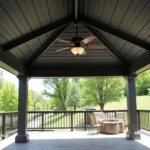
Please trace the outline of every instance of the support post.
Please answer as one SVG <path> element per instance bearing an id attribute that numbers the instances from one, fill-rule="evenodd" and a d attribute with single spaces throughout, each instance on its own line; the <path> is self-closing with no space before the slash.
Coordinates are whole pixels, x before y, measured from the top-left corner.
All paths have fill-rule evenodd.
<path id="1" fill-rule="evenodd" d="M 135 80 L 135 76 L 130 76 L 126 78 L 127 88 L 127 105 L 128 113 L 127 111 L 128 117 L 128 130 L 126 134 L 126 138 L 130 140 L 135 140 L 140 139 L 140 133 L 138 131 L 137 113 L 136 104 L 136 95 Z"/>
<path id="2" fill-rule="evenodd" d="M 18 112 L 18 134 L 15 139 L 15 143 L 25 143 L 29 141 L 29 135 L 27 133 L 27 115 L 28 99 L 28 80 L 26 76 L 20 76 L 18 77 L 19 81 L 19 97 Z"/>

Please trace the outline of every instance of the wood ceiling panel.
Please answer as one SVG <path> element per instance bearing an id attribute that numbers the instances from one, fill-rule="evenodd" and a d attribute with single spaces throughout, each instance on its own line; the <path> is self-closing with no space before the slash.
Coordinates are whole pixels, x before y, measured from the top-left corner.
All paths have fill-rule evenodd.
<path id="1" fill-rule="evenodd" d="M 10 18 L 11 19 L 12 19 L 14 24 L 15 24 L 17 28 L 21 33 L 22 34 L 26 33 L 31 31 L 30 27 L 19 6 L 17 1 L 1 1 L 1 6 L 2 4 L 4 9 L 5 7 L 5 11 Z"/>
<path id="2" fill-rule="evenodd" d="M 123 55 L 123 56 L 130 51 L 130 48 L 131 50 L 134 45 L 132 43 L 126 42 L 124 46 L 122 47 L 121 51 Z"/>
<path id="3" fill-rule="evenodd" d="M 102 14 L 101 15 L 101 20 L 107 24 L 109 24 L 114 13 L 118 3 L 117 0 L 111 0 L 113 1 L 107 0 L 105 0 L 105 3 Z"/>
<path id="4" fill-rule="evenodd" d="M 116 8 L 113 14 L 109 24 L 110 25 L 116 28 L 118 28 L 118 27 L 121 23 L 124 18 L 124 17 L 126 14 L 128 10 L 128 9 L 130 6 L 132 2 L 132 0 L 118 0 Z"/>
<path id="5" fill-rule="evenodd" d="M 143 8 L 146 4 L 147 0 L 141 0 L 143 1 L 139 0 L 133 0 L 132 2 L 131 0 L 131 5 L 129 7 L 128 12 L 127 10 L 126 14 L 123 19 L 119 27 L 119 29 L 123 30 L 123 31 L 128 29 L 134 22 Z"/>
<path id="6" fill-rule="evenodd" d="M 150 19 L 149 22 L 145 24 L 145 25 L 142 29 L 137 35 L 138 38 L 141 38 L 141 36 L 144 40 L 147 39 L 147 38 L 150 34 Z M 150 41 L 149 40 L 149 42 L 150 42 Z"/>
<path id="7" fill-rule="evenodd" d="M 142 32 L 142 29 L 147 25 L 150 20 L 150 15 L 148 15 L 150 12 L 150 1 L 148 1 L 148 2 L 145 6 L 141 11 L 134 23 L 133 23 L 131 27 L 128 31 L 129 32 L 134 35 L 136 35 L 140 32 Z M 150 30 L 148 30 L 146 31 L 150 33 Z M 144 38 L 142 37 L 141 37 L 142 39 Z"/>
<path id="8" fill-rule="evenodd" d="M 1 16 L 0 20 L 1 18 L 0 23 L 2 19 L 2 22 L 6 22 L 6 25 L 7 23 L 6 27 L 4 27 L 5 29 L 7 26 L 7 29 L 8 28 L 10 29 L 6 31 L 8 31 L 11 30 L 10 35 L 11 33 L 11 37 L 14 37 L 12 38 L 10 39 L 12 40 L 15 37 L 14 34 L 17 36 L 21 36 L 22 35 L 20 31 L 15 23 L 15 22 L 11 16 L 10 13 L 11 13 L 8 8 L 9 7 L 11 7 L 9 3 L 7 7 L 6 3 L 7 5 L 8 1 L 0 1 L 0 18 Z M 1 29 L 0 32 L 2 32 Z M 2 24 L 4 25 L 5 25 L 5 24 Z M 6 4 L 6 7 L 5 6 Z"/>
<path id="9" fill-rule="evenodd" d="M 11 35 L 7 32 L 3 26 L 0 26 L 0 36 L 1 34 L 0 39 L 2 41 L 1 44 L 3 44 L 7 42 L 7 41 L 12 39 Z"/>
<path id="10" fill-rule="evenodd" d="M 19 60 L 17 61 L 23 64 L 26 62 L 26 57 L 24 53 L 25 52 L 22 52 L 19 48 L 16 48 L 12 49 L 12 52 L 6 52 L 9 54 L 16 60 Z"/>

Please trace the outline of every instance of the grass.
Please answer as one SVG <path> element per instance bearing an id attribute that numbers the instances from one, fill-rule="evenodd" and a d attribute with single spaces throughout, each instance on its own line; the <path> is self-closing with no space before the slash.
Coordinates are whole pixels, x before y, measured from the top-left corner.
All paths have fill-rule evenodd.
<path id="1" fill-rule="evenodd" d="M 71 119 L 71 115 L 69 114 L 64 115 L 63 113 L 61 114 L 55 114 L 46 120 L 45 127 L 71 127 L 71 123 L 70 125 Z M 74 128 L 76 126 L 82 126 L 83 121 L 84 117 L 84 114 L 82 113 L 75 113 L 77 114 L 73 114 L 73 124 Z"/>
<path id="2" fill-rule="evenodd" d="M 120 100 L 119 102 L 115 102 L 107 103 L 105 106 L 105 110 L 126 110 L 127 108 L 127 99 L 123 98 L 125 99 Z M 138 96 L 136 97 L 137 103 L 137 109 L 146 110 L 150 110 L 150 96 Z M 101 108 L 99 106 L 97 106 L 93 108 L 97 108 L 95 109 L 98 110 Z"/>
<path id="3" fill-rule="evenodd" d="M 53 116 L 46 120 L 45 128 L 46 127 L 71 127 L 70 121 L 71 123 L 71 118 L 70 114 L 66 114 L 65 116 L 62 112 L 62 114 L 54 114 Z M 105 110 L 127 110 L 127 101 L 125 98 L 123 99 L 118 102 L 112 102 L 105 105 Z M 137 109 L 144 110 L 150 110 L 150 96 L 137 96 Z M 78 114 L 73 114 L 73 126 L 76 127 L 81 127 L 83 122 L 84 116 L 84 114 L 82 113 L 76 113 Z M 96 110 L 99 110 L 100 109 L 99 106 L 95 106 Z M 81 130 L 83 130 L 82 128 Z"/>

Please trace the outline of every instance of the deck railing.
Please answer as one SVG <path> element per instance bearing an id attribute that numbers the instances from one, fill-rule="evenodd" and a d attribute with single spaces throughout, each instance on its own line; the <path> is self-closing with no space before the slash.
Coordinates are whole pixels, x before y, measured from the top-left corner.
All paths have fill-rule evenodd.
<path id="1" fill-rule="evenodd" d="M 139 129 L 143 129 L 149 131 L 150 131 L 150 110 L 137 110 L 138 118 L 138 125 Z"/>
<path id="2" fill-rule="evenodd" d="M 89 122 L 88 118 L 88 114 L 91 113 L 95 112 L 99 112 L 100 111 L 91 110 L 87 110 L 85 111 L 30 111 L 28 112 L 28 116 L 27 129 L 30 130 L 43 130 L 41 131 L 47 130 L 64 129 L 68 129 L 72 131 L 75 129 L 83 129 L 86 131 L 89 126 L 88 127 Z M 0 114 L 0 137 L 3 139 L 8 135 L 13 133 L 17 131 L 18 112 L 5 112 L 1 113 Z M 144 129 L 148 131 L 150 131 L 150 111 L 146 110 L 137 110 L 138 120 L 138 128 L 140 129 Z M 106 119 L 113 118 L 115 118 L 116 114 L 116 112 L 123 112 L 123 111 L 127 113 L 127 110 L 107 110 L 108 111 L 103 111 Z M 126 119 L 124 120 L 127 122 L 127 119 Z M 127 115 L 126 114 L 126 118 L 127 118 Z"/>
<path id="3" fill-rule="evenodd" d="M 4 112 L 0 113 L 0 138 L 4 139 L 5 137 L 17 131 L 18 117 L 18 112 Z"/>

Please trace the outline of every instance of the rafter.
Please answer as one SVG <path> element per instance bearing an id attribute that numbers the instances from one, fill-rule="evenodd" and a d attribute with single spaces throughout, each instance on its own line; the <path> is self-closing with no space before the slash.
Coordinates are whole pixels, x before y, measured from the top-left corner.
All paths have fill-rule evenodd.
<path id="1" fill-rule="evenodd" d="M 3 50 L 5 51 L 9 51 L 9 50 L 14 48 L 24 43 L 29 41 L 42 35 L 48 32 L 56 30 L 61 28 L 69 24 L 72 20 L 72 19 L 70 16 L 69 18 L 65 18 L 61 20 L 54 22 L 45 26 L 35 30 L 22 36 L 23 37 L 18 37 L 18 38 L 3 45 L 2 46 Z"/>
<path id="2" fill-rule="evenodd" d="M 136 45 L 149 51 L 150 51 L 150 44 L 145 41 L 142 40 L 129 34 L 118 29 L 116 29 L 108 25 L 101 22 L 98 22 L 93 19 L 89 18 L 83 18 L 79 19 L 82 20 L 80 21 L 87 25 L 97 29 L 102 30 L 108 33 L 118 37 L 131 43 Z"/>
<path id="3" fill-rule="evenodd" d="M 148 52 L 146 53 L 139 58 L 134 61 L 131 65 L 129 70 L 131 75 L 138 74 L 139 74 L 149 69 L 150 69 L 150 52 Z"/>
<path id="4" fill-rule="evenodd" d="M 116 49 L 108 42 L 106 38 L 99 33 L 94 29 L 90 28 L 89 26 L 85 25 L 88 30 L 94 35 L 96 36 L 98 40 L 104 44 L 112 55 L 116 57 L 126 68 L 128 68 L 128 64 L 125 59 L 124 59 L 122 55 L 120 55 Z"/>
<path id="5" fill-rule="evenodd" d="M 58 36 L 65 30 L 68 25 L 64 26 L 66 27 L 62 27 L 62 28 L 55 31 L 54 32 L 42 45 L 35 53 L 32 57 L 28 62 L 26 65 L 26 68 L 30 67 L 36 60 L 39 56 L 40 57 L 41 54 L 45 51 L 47 51 L 45 50 L 52 45 L 50 44 L 54 44 L 53 43 Z"/>
<path id="6" fill-rule="evenodd" d="M 8 54 L 3 51 L 1 45 L 0 47 L 0 67 L 5 68 L 3 69 L 7 70 L 12 73 L 16 75 L 24 75 L 25 69 L 24 71 L 24 66 L 22 65 L 20 65 L 22 64 L 18 62 Z"/>

